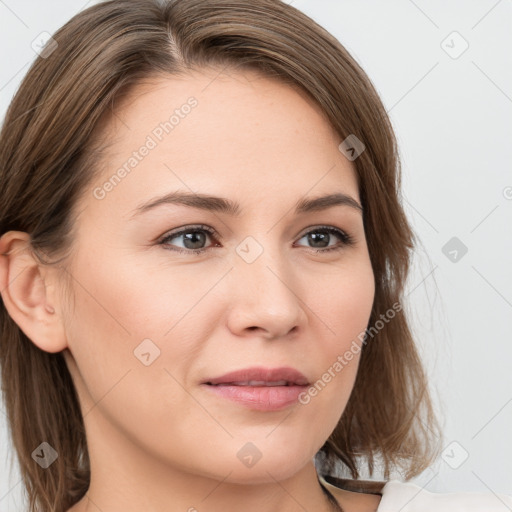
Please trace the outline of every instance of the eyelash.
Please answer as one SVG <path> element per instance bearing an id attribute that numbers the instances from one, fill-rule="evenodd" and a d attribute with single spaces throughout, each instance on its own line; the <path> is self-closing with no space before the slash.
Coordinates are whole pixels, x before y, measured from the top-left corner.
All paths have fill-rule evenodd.
<path id="1" fill-rule="evenodd" d="M 342 241 L 340 245 L 323 249 L 310 248 L 310 250 L 316 253 L 324 253 L 332 251 L 338 251 L 348 246 L 351 246 L 355 244 L 355 239 L 350 235 L 345 232 L 330 226 L 319 226 L 303 234 L 300 238 L 302 238 L 310 233 L 321 231 L 338 236 Z M 158 243 L 165 246 L 169 240 L 184 234 L 187 233 L 204 231 L 214 238 L 218 236 L 215 230 L 203 225 L 191 226 L 176 232 L 165 235 Z M 193 249 L 174 248 L 167 247 L 168 250 L 194 255 L 199 255 L 213 248 Z"/>

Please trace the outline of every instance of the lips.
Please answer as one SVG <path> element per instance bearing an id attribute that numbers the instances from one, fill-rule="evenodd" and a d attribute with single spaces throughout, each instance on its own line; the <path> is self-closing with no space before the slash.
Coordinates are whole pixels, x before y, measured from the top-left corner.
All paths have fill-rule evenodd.
<path id="1" fill-rule="evenodd" d="M 218 398 L 226 399 L 248 409 L 261 412 L 268 412 L 279 411 L 296 404 L 300 395 L 309 385 L 308 379 L 299 371 L 290 367 L 271 368 L 259 367 L 254 367 L 228 373 L 221 376 L 209 379 L 201 384 L 206 392 L 212 394 Z"/>
<path id="2" fill-rule="evenodd" d="M 284 380 L 271 382 L 267 381 L 261 381 L 251 380 L 249 381 L 240 381 L 221 383 L 214 384 L 214 385 L 223 386 L 231 385 L 240 386 L 284 386 L 295 385 L 289 381 Z"/>
<path id="3" fill-rule="evenodd" d="M 260 367 L 253 367 L 231 372 L 218 377 L 208 379 L 204 384 L 219 386 L 268 386 L 272 387 L 277 386 L 304 386 L 309 384 L 308 379 L 299 371 L 291 367 L 270 368 Z"/>

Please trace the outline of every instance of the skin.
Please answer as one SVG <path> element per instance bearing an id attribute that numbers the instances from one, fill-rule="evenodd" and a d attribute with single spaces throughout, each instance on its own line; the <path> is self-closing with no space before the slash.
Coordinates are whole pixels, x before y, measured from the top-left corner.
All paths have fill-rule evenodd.
<path id="1" fill-rule="evenodd" d="M 256 411 L 211 394 L 200 384 L 208 378 L 253 365 L 295 367 L 315 383 L 367 326 L 374 297 L 374 279 L 360 211 L 343 205 L 295 216 L 293 209 L 298 199 L 342 191 L 360 203 L 355 168 L 337 148 L 341 141 L 317 106 L 301 92 L 251 71 L 218 74 L 220 70 L 204 69 L 180 78 L 159 78 L 140 86 L 119 105 L 105 135 L 115 141 L 105 160 L 104 173 L 80 198 L 73 252 L 64 265 L 71 278 L 73 302 L 65 294 L 62 277 L 56 268 L 39 265 L 27 248 L 28 234 L 11 230 L 0 239 L 2 297 L 10 315 L 37 346 L 46 352 L 63 352 L 78 391 L 86 429 L 91 465 L 91 485 L 87 494 L 71 511 L 208 511 L 283 512 L 332 510 L 318 483 L 313 458 L 337 424 L 352 391 L 359 362 L 359 353 L 307 404 L 298 403 L 279 411 Z M 197 98 L 197 105 L 103 200 L 93 194 L 145 141 L 148 134 L 191 96 Z M 177 190 L 216 195 L 238 201 L 244 213 L 238 217 L 168 203 L 131 218 L 136 207 L 150 199 Z M 219 236 L 205 233 L 203 246 L 211 249 L 197 256 L 175 252 L 169 248 L 187 248 L 183 235 L 160 245 L 157 239 L 175 229 L 199 224 L 213 228 Z M 346 512 L 375 511 L 381 497 L 340 490 L 327 484 Z M 306 235 L 323 225 L 336 227 L 354 237 L 354 245 L 346 247 L 336 235 L 328 236 L 328 244 L 341 249 L 319 254 Z M 146 367 L 133 353 L 147 337 L 160 349 L 160 356 Z M 250 235 L 264 250 L 250 265 L 237 252 L 236 247 Z M 251 468 L 242 464 L 236 453 L 250 441 L 262 455 Z"/>

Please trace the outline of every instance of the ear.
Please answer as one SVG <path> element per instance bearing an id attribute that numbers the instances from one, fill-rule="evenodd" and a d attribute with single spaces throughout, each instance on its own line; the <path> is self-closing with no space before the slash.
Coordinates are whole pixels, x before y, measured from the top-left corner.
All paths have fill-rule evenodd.
<path id="1" fill-rule="evenodd" d="M 44 266 L 37 260 L 30 248 L 30 235 L 20 231 L 7 231 L 0 239 L 0 289 L 3 302 L 10 316 L 33 343 L 43 351 L 53 353 L 61 351 L 67 347 L 67 341 L 57 302 L 57 286 L 55 270 Z"/>

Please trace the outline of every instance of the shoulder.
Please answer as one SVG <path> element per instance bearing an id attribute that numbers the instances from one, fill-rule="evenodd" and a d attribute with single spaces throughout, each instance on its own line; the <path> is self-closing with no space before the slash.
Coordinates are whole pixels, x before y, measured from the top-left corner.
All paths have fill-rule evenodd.
<path id="1" fill-rule="evenodd" d="M 484 510 L 488 512 L 497 512 L 508 509 L 512 510 L 512 496 L 490 492 L 452 492 L 440 493 L 427 491 L 419 485 L 409 482 L 401 482 L 397 480 L 389 480 L 382 489 L 382 499 L 377 512 L 430 512 L 434 510 L 438 512 L 464 512 L 468 510 Z"/>
<path id="2" fill-rule="evenodd" d="M 403 482 L 394 479 L 386 482 L 343 479 L 322 474 L 321 478 L 322 482 L 341 503 L 345 503 L 354 510 L 382 512 L 439 512 L 465 512 L 469 510 L 484 510 L 488 512 L 500 512 L 504 510 L 512 510 L 512 495 L 490 492 L 452 492 L 440 493 L 427 491 L 419 485 L 411 482 Z"/>

